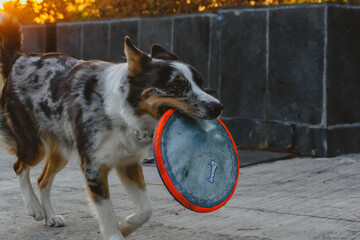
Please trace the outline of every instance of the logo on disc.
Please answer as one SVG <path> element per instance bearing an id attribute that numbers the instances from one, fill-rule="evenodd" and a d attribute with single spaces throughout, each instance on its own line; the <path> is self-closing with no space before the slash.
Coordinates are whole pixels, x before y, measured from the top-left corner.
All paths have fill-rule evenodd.
<path id="1" fill-rule="evenodd" d="M 217 167 L 217 163 L 213 160 L 211 162 L 211 169 L 209 178 L 207 180 L 209 181 L 207 182 L 214 183 L 214 179 Z"/>

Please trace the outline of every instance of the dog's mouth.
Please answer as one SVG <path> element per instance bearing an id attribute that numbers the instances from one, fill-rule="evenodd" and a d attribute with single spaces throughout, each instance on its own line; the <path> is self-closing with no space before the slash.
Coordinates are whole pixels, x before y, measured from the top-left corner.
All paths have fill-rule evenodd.
<path id="1" fill-rule="evenodd" d="M 158 114 L 159 118 L 168 111 L 168 110 L 173 109 L 184 115 L 185 115 L 191 118 L 197 119 L 212 120 L 217 118 L 220 116 L 221 112 L 215 112 L 215 113 L 211 111 L 209 113 L 202 115 L 191 114 L 191 113 L 183 111 L 184 110 L 175 107 L 164 105 L 160 107 L 159 106 Z"/>
<path id="2" fill-rule="evenodd" d="M 177 109 L 176 108 L 164 105 L 162 106 L 160 106 L 158 112 L 160 116 L 161 116 L 170 109 L 179 110 Z"/>
<path id="3" fill-rule="evenodd" d="M 184 110 L 180 108 L 167 105 L 163 105 L 159 107 L 158 112 L 159 118 L 166 112 L 170 109 L 173 109 L 186 116 L 196 119 L 213 120 L 221 116 L 221 115 L 223 111 L 223 106 L 221 103 L 217 102 L 211 102 L 206 105 L 205 112 L 204 110 L 202 111 L 198 110 L 197 112 L 187 111 Z"/>
<path id="4" fill-rule="evenodd" d="M 182 114 L 191 118 L 198 119 L 204 119 L 207 117 L 197 116 L 194 114 L 188 113 L 190 112 L 185 112 L 185 111 L 179 108 L 165 105 L 164 105 L 160 107 L 159 108 L 159 116 L 160 116 L 159 118 L 169 110 L 172 109 L 177 111 Z"/>
<path id="5" fill-rule="evenodd" d="M 197 118 L 194 116 L 192 116 L 188 113 L 187 113 L 181 109 L 176 107 L 164 105 L 160 107 L 158 111 L 159 115 L 159 118 L 169 110 L 171 109 L 175 110 L 180 113 L 189 117 Z"/>

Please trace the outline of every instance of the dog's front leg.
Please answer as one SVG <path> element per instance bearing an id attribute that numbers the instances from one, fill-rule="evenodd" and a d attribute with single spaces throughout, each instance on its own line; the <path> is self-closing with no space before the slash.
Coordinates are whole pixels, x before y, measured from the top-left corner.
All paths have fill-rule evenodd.
<path id="1" fill-rule="evenodd" d="M 115 214 L 110 197 L 108 183 L 108 173 L 111 169 L 107 167 L 94 167 L 91 163 L 83 165 L 83 169 L 86 180 L 89 196 L 95 207 L 96 214 L 98 219 L 101 231 L 104 239 L 107 240 L 117 240 L 124 239 L 122 234 L 118 225 L 118 219 Z"/>
<path id="2" fill-rule="evenodd" d="M 124 187 L 128 193 L 130 197 L 134 203 L 135 207 L 135 213 L 127 217 L 120 223 L 120 227 L 122 234 L 126 237 L 150 219 L 152 213 L 152 209 L 150 201 L 147 192 L 142 170 L 142 166 L 138 163 L 128 165 L 124 166 L 120 166 L 116 168 L 119 177 Z"/>

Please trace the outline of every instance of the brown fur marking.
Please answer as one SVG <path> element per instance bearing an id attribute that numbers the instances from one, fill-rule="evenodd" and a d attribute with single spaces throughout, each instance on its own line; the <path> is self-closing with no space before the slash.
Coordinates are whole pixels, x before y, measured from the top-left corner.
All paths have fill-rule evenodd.
<path id="1" fill-rule="evenodd" d="M 100 168 L 99 173 L 99 181 L 100 181 L 102 185 L 101 187 L 102 191 L 102 195 L 100 196 L 91 191 L 91 189 L 88 184 L 88 182 L 85 183 L 87 183 L 87 187 L 91 198 L 94 203 L 98 203 L 101 199 L 106 199 L 107 201 L 110 197 L 108 181 L 108 175 L 111 169 L 111 168 L 107 166 L 104 166 Z"/>
<path id="2" fill-rule="evenodd" d="M 22 173 L 23 171 L 29 167 L 33 167 L 37 165 L 43 159 L 45 155 L 45 149 L 43 144 L 41 144 L 40 146 L 39 144 L 38 155 L 31 160 L 33 161 L 27 161 L 26 163 L 22 161 L 19 159 L 13 164 L 13 168 L 16 174 L 18 175 Z"/>
<path id="3" fill-rule="evenodd" d="M 125 238 L 130 235 L 130 234 L 134 231 L 128 228 L 123 228 L 125 229 L 121 229 L 121 232 L 122 234 Z"/>
<path id="4" fill-rule="evenodd" d="M 189 109 L 189 106 L 184 100 L 175 98 L 168 97 L 150 96 L 147 98 L 139 102 L 139 108 L 142 111 L 149 113 L 153 118 L 158 119 L 161 117 L 161 113 L 159 111 L 160 106 L 163 106 L 172 107 L 176 109 L 179 109 L 185 112 L 191 112 L 191 109 Z"/>
<path id="5" fill-rule="evenodd" d="M 52 178 L 62 169 L 66 166 L 67 162 L 67 161 L 63 156 L 60 150 L 58 145 L 52 139 L 48 141 L 50 149 L 50 152 L 46 160 L 44 168 L 39 178 L 38 179 L 38 185 L 40 190 L 46 187 L 51 179 Z"/>
<path id="6" fill-rule="evenodd" d="M 126 175 L 129 179 L 137 184 L 140 189 L 145 190 L 146 188 L 146 186 L 143 174 L 142 167 L 140 164 L 136 163 L 137 164 L 130 165 L 126 167 Z"/>
<path id="7" fill-rule="evenodd" d="M 126 37 L 124 43 L 124 49 L 128 64 L 128 75 L 131 76 L 135 76 L 141 74 L 143 71 L 143 67 L 146 62 L 150 60 L 150 58 L 143 52 L 137 48 L 133 45 L 128 37 Z"/>

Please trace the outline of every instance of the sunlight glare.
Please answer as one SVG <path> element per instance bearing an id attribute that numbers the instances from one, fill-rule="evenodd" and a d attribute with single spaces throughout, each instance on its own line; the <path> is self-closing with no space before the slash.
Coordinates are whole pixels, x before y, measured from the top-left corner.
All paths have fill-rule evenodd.
<path id="1" fill-rule="evenodd" d="M 10 0 L 0 0 L 0 9 L 4 9 L 3 4 L 4 2 L 8 2 Z"/>
<path id="2" fill-rule="evenodd" d="M 0 0 L 0 9 L 3 10 L 4 9 L 3 4 L 3 3 L 8 2 L 13 0 Z M 21 5 L 22 4 L 26 4 L 27 0 L 20 0 Z M 38 3 L 39 3 L 43 1 L 44 0 L 34 0 Z"/>

